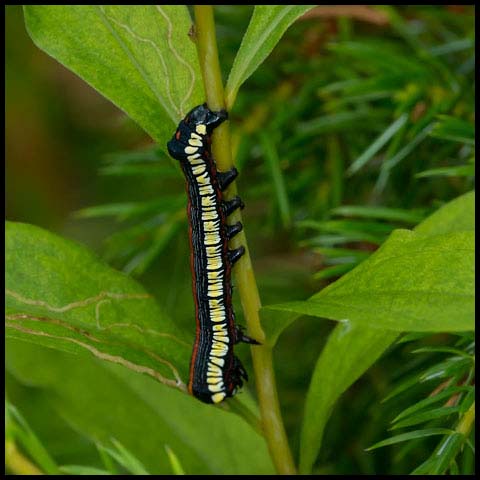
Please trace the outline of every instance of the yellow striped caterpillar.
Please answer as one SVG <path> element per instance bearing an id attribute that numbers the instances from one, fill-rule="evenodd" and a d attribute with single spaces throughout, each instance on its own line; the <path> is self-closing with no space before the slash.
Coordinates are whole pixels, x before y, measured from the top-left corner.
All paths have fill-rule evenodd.
<path id="1" fill-rule="evenodd" d="M 243 208 L 243 203 L 238 196 L 228 201 L 223 200 L 222 193 L 239 173 L 233 168 L 225 172 L 218 172 L 210 148 L 212 131 L 228 117 L 226 110 L 213 112 L 204 104 L 192 109 L 179 124 L 175 133 L 167 145 L 170 155 L 179 161 L 186 178 L 188 201 L 187 209 L 189 228 L 193 293 L 196 313 L 196 336 L 190 365 L 189 392 L 205 403 L 218 403 L 228 397 L 232 397 L 248 378 L 245 370 L 240 361 L 233 353 L 233 345 L 241 341 L 253 344 L 259 343 L 246 336 L 236 324 L 232 304 L 231 270 L 236 261 L 245 253 L 243 246 L 233 250 L 228 250 L 228 241 L 242 229 L 242 224 L 227 225 L 227 218 L 236 208 Z"/>

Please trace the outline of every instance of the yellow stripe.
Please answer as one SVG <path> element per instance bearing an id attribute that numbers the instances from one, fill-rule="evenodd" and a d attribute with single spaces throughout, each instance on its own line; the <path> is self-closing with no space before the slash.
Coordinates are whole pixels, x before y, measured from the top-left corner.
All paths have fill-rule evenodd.
<path id="1" fill-rule="evenodd" d="M 203 124 L 201 124 L 196 126 L 196 132 L 197 132 L 202 135 L 205 135 L 207 133 L 206 126 Z"/>
<path id="2" fill-rule="evenodd" d="M 194 138 L 190 138 L 189 140 L 189 144 L 193 146 L 201 147 L 202 145 L 202 141 Z"/>
<path id="3" fill-rule="evenodd" d="M 215 393 L 215 394 L 211 396 L 213 403 L 218 403 L 222 401 L 226 396 L 227 395 L 223 392 L 218 392 L 220 393 Z"/>
<path id="4" fill-rule="evenodd" d="M 215 385 L 208 385 L 208 389 L 212 392 L 222 392 L 222 391 L 224 387 L 223 381 L 222 380 L 221 384 Z"/>

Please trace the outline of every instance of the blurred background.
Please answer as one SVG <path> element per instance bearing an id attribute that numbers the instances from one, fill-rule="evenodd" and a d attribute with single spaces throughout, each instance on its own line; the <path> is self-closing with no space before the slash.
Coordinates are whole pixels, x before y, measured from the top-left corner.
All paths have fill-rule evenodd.
<path id="1" fill-rule="evenodd" d="M 292 25 L 270 56 L 241 89 L 231 119 L 240 194 L 245 204 L 244 223 L 263 304 L 306 298 L 362 261 L 385 240 L 393 228 L 410 228 L 447 201 L 474 188 L 474 6 L 441 6 L 394 7 L 326 6 L 314 9 Z M 138 278 L 173 318 L 190 331 L 193 319 L 185 210 L 184 180 L 177 165 L 130 119 L 74 74 L 37 48 L 26 33 L 21 6 L 6 6 L 6 220 L 32 223 L 89 246 L 110 264 Z M 409 343 L 395 346 L 342 397 L 329 424 L 317 473 L 405 473 L 420 464 L 434 444 L 426 441 L 408 453 L 386 448 L 369 454 L 362 449 L 385 436 L 385 427 L 397 408 L 394 401 L 381 409 L 377 406 L 397 380 L 419 365 L 411 359 Z M 297 445 L 304 397 L 313 367 L 333 323 L 302 318 L 284 333 L 274 354 L 284 420 L 295 449 Z M 219 52 L 226 79 L 252 12 L 252 6 L 216 6 Z M 6 374 L 9 394 L 18 404 L 28 406 L 32 392 L 10 373 Z M 61 461 L 78 462 L 75 451 L 58 449 Z M 29 409 L 21 410 L 40 431 L 42 419 Z M 241 358 L 250 370 L 248 347 L 239 347 Z M 242 323 L 241 307 L 236 297 L 237 319 Z M 449 342 L 447 336 L 424 341 Z"/>

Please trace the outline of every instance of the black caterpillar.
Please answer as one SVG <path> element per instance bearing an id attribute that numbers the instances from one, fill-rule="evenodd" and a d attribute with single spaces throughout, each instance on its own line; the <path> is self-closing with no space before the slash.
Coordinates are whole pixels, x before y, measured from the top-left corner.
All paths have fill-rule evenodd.
<path id="1" fill-rule="evenodd" d="M 208 403 L 218 403 L 228 397 L 232 397 L 248 378 L 247 374 L 239 359 L 233 354 L 233 345 L 241 341 L 253 344 L 259 343 L 245 335 L 236 324 L 232 304 L 231 267 L 246 251 L 243 246 L 233 250 L 228 250 L 228 241 L 242 229 L 242 224 L 227 225 L 227 218 L 236 208 L 243 208 L 243 201 L 237 196 L 228 201 L 222 201 L 222 193 L 238 175 L 236 168 L 223 172 L 218 172 L 211 154 L 211 134 L 228 116 L 225 110 L 213 112 L 204 104 L 192 109 L 179 124 L 174 135 L 167 145 L 170 155 L 180 161 L 187 183 L 188 204 L 187 211 L 189 222 L 193 292 L 196 310 L 196 336 L 190 365 L 189 392 L 202 401 Z"/>

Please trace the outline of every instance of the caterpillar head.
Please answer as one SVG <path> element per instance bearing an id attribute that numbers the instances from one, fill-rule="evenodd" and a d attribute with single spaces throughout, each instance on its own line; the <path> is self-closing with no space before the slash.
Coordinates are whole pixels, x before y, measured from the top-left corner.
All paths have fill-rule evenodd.
<path id="1" fill-rule="evenodd" d="M 179 124 L 175 133 L 172 138 L 167 144 L 168 151 L 172 157 L 184 162 L 190 153 L 191 155 L 196 148 L 202 150 L 203 145 L 208 144 L 210 135 L 215 128 L 227 119 L 227 113 L 224 109 L 217 112 L 211 111 L 205 103 L 192 109 Z"/>
<path id="2" fill-rule="evenodd" d="M 184 123 L 190 130 L 202 135 L 210 134 L 213 130 L 215 128 L 228 118 L 228 114 L 224 109 L 216 112 L 212 111 L 208 108 L 206 103 L 205 103 L 192 109 L 185 117 L 183 121 Z M 201 128 L 205 125 L 205 129 Z"/>

